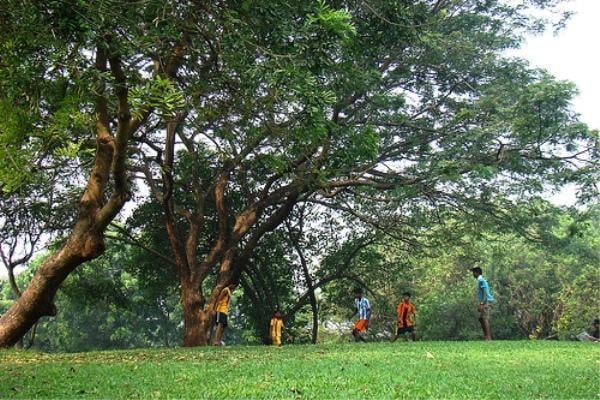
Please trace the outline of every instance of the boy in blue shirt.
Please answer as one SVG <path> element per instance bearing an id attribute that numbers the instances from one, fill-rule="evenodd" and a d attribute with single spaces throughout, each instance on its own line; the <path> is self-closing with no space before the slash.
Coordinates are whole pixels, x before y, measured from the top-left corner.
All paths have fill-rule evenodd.
<path id="1" fill-rule="evenodd" d="M 366 343 L 366 339 L 361 335 L 367 331 L 371 314 L 371 310 L 369 301 L 362 294 L 362 289 L 357 287 L 354 291 L 355 297 L 355 304 L 359 318 L 359 319 L 354 325 L 352 330 L 352 334 L 357 342 L 361 341 Z M 354 313 L 351 315 L 355 315 Z"/>
<path id="2" fill-rule="evenodd" d="M 491 293 L 489 285 L 486 279 L 482 275 L 482 269 L 479 267 L 474 267 L 472 271 L 474 278 L 477 279 L 478 283 L 477 289 L 479 302 L 478 309 L 480 315 L 479 319 L 484 335 L 485 340 L 491 340 L 491 332 L 489 320 L 490 306 L 494 299 Z"/>

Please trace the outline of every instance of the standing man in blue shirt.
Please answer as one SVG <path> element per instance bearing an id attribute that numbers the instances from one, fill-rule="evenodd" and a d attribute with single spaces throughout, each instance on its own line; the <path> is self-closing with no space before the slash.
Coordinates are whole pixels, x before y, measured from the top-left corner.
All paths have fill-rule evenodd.
<path id="1" fill-rule="evenodd" d="M 489 319 L 490 309 L 490 305 L 494 300 L 490 290 L 489 284 L 482 274 L 482 269 L 479 267 L 474 267 L 472 271 L 474 278 L 477 279 L 478 284 L 477 289 L 479 302 L 478 309 L 480 315 L 479 319 L 484 335 L 485 340 L 492 340 Z"/>

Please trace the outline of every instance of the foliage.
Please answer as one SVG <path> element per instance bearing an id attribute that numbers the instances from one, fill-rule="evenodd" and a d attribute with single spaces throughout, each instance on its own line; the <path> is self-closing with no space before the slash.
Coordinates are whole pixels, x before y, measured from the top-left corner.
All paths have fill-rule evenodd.
<path id="1" fill-rule="evenodd" d="M 132 88 L 129 93 L 130 97 L 130 101 L 132 108 L 132 114 L 138 118 L 152 109 L 156 109 L 159 115 L 164 118 L 168 118 L 185 106 L 185 100 L 183 94 L 176 88 L 172 82 L 157 75 L 153 81 L 147 81 L 142 85 Z"/>
<path id="2" fill-rule="evenodd" d="M 76 354 L 47 354 L 31 352 L 7 351 L 0 353 L 0 397 L 21 398 L 331 398 L 472 398 L 517 399 L 544 398 L 594 398 L 600 389 L 599 371 L 595 366 L 598 358 L 598 347 L 589 343 L 523 342 L 499 341 L 491 343 L 471 342 L 409 343 L 359 345 L 353 344 L 308 346 L 260 347 L 236 347 L 193 349 L 107 351 Z M 569 379 L 564 379 L 565 371 L 569 371 Z"/>
<path id="3" fill-rule="evenodd" d="M 546 203 L 538 202 L 528 206 L 536 210 L 537 216 L 519 229 L 528 236 L 509 231 L 500 226 L 474 227 L 474 233 L 458 228 L 462 221 L 451 221 L 432 227 L 419 246 L 412 242 L 410 248 L 393 238 L 378 237 L 349 239 L 342 233 L 343 225 L 332 221 L 302 238 L 301 243 L 306 257 L 311 258 L 310 272 L 315 284 L 325 282 L 317 291 L 320 325 L 319 342 L 339 342 L 349 330 L 348 315 L 353 309 L 352 287 L 364 284 L 373 307 L 373 318 L 369 333 L 372 340 L 386 339 L 394 330 L 396 306 L 404 290 L 412 291 L 417 310 L 417 335 L 420 340 L 471 340 L 480 338 L 480 329 L 477 322 L 475 284 L 469 270 L 472 265 L 480 265 L 489 281 L 496 300 L 492 310 L 492 330 L 495 339 L 541 339 L 553 335 L 568 340 L 589 327 L 591 320 L 600 313 L 598 271 L 599 259 L 598 208 L 592 207 L 585 211 L 555 209 Z M 104 256 L 74 273 L 57 299 L 57 305 L 62 312 L 55 320 L 42 320 L 37 331 L 36 348 L 51 351 L 79 351 L 98 349 L 175 345 L 180 343 L 181 315 L 174 266 L 138 247 L 115 242 Z M 271 314 L 277 305 L 286 313 L 294 307 L 306 289 L 298 258 L 281 229 L 266 236 L 254 254 L 242 276 L 241 288 L 236 289 L 230 315 L 230 326 L 225 335 L 225 343 L 259 343 L 264 341 Z M 301 308 L 285 321 L 294 343 L 309 341 L 311 310 L 306 300 Z M 137 241 L 168 256 L 169 250 L 162 225 L 148 225 L 137 237 Z M 136 210 L 136 218 L 147 220 L 160 219 L 160 210 L 147 205 Z M 0 309 L 7 307 L 12 296 L 8 283 L 3 283 Z M 445 224 L 462 232 L 459 242 L 449 240 Z M 312 209 L 307 224 L 331 217 Z M 18 284 L 23 285 L 34 271 L 38 259 L 26 274 L 19 276 Z M 370 235 L 354 224 L 355 233 Z M 514 222 L 522 218 L 522 214 L 515 214 Z M 214 277 L 209 278 L 206 285 L 211 285 Z"/>
<path id="4" fill-rule="evenodd" d="M 497 225 L 479 225 L 470 232 L 462 230 L 458 241 L 451 241 L 446 232 L 447 227 L 456 228 L 465 221 L 449 220 L 430 228 L 430 235 L 420 240 L 421 246 L 409 250 L 391 238 L 367 247 L 349 270 L 364 282 L 374 309 L 371 333 L 374 337 L 390 335 L 394 328 L 396 306 L 405 290 L 411 291 L 417 310 L 417 335 L 424 340 L 470 340 L 480 337 L 476 308 L 475 283 L 470 271 L 473 266 L 480 266 L 491 285 L 495 300 L 492 307 L 491 322 L 493 336 L 497 339 L 541 339 L 549 336 L 570 339 L 590 326 L 591 321 L 600 314 L 598 272 L 600 249 L 598 241 L 598 206 L 582 211 L 557 209 L 542 201 L 521 206 L 521 216 L 516 212 L 514 220 L 516 232 Z M 353 281 L 343 278 L 324 288 L 325 301 L 323 318 L 334 320 L 344 317 L 352 306 Z M 527 220 L 518 220 L 525 214 L 531 217 Z"/>

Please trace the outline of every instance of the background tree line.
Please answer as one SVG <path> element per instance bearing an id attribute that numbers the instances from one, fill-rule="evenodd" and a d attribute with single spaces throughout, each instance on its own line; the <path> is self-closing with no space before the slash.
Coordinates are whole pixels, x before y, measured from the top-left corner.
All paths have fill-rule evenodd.
<path id="1" fill-rule="evenodd" d="M 393 332 L 396 305 L 403 291 L 410 290 L 417 308 L 417 333 L 421 340 L 469 340 L 478 338 L 474 283 L 468 267 L 481 265 L 490 281 L 496 300 L 492 312 L 493 337 L 500 339 L 544 339 L 550 337 L 568 340 L 587 327 L 600 309 L 600 241 L 600 211 L 596 206 L 584 211 L 558 209 L 541 200 L 531 206 L 537 215 L 523 226 L 527 237 L 513 230 L 490 226 L 484 231 L 467 229 L 452 243 L 444 239 L 447 229 L 456 230 L 462 221 L 454 220 L 433 226 L 431 236 L 420 246 L 411 248 L 392 238 L 369 232 L 372 240 L 365 242 L 360 238 L 343 237 L 339 242 L 302 238 L 303 248 L 307 258 L 316 253 L 321 255 L 309 263 L 310 274 L 316 287 L 319 342 L 347 340 L 347 315 L 352 306 L 352 287 L 363 283 L 375 313 L 370 334 L 374 340 L 384 340 Z M 33 347 L 51 351 L 80 351 L 111 348 L 176 346 L 182 344 L 182 313 L 172 269 L 139 247 L 117 242 L 111 244 L 106 254 L 83 267 L 69 277 L 57 298 L 57 304 L 65 311 L 55 318 L 40 321 Z M 313 340 L 313 309 L 309 301 L 301 299 L 308 288 L 303 271 L 302 260 L 295 252 L 284 227 L 270 235 L 258 251 L 257 264 L 252 266 L 234 297 L 231 328 L 225 339 L 227 343 L 262 343 L 267 335 L 268 321 L 276 305 L 286 313 L 292 342 L 301 343 Z M 0 291 L 4 310 L 14 297 L 8 282 L 3 281 Z M 37 259 L 17 280 L 24 285 L 42 260 Z M 252 276 L 254 268 L 265 271 L 258 277 Z M 531 209 L 522 215 L 531 215 Z"/>

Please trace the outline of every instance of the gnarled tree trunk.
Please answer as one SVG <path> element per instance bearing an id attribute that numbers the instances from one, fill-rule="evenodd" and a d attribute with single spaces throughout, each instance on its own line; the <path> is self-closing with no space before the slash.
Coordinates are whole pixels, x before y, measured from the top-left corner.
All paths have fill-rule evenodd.
<path id="1" fill-rule="evenodd" d="M 204 301 L 199 289 L 194 287 L 188 279 L 181 280 L 181 299 L 184 323 L 184 340 L 183 342 L 185 347 L 203 346 L 207 345 L 210 337 L 211 319 L 210 312 L 203 310 Z"/>
<path id="2" fill-rule="evenodd" d="M 95 68 L 104 73 L 108 66 L 117 84 L 115 90 L 117 101 L 117 119 L 116 136 L 111 134 L 110 122 L 107 101 L 104 95 L 104 85 L 101 80 L 97 88 L 96 109 L 96 136 L 97 146 L 94 164 L 85 189 L 78 206 L 78 216 L 74 227 L 63 246 L 45 261 L 39 268 L 28 286 L 10 308 L 0 319 L 0 347 L 10 347 L 16 344 L 42 316 L 52 316 L 57 313 L 53 302 L 55 294 L 65 279 L 77 266 L 102 254 L 105 248 L 104 241 L 104 231 L 129 198 L 126 165 L 128 141 L 131 135 L 140 125 L 140 121 L 131 117 L 128 106 L 126 80 L 119 57 L 113 55 L 109 57 L 105 48 L 98 47 Z M 111 175 L 114 181 L 112 194 L 106 201 L 105 198 Z"/>
<path id="3" fill-rule="evenodd" d="M 53 303 L 54 296 L 65 278 L 80 264 L 101 254 L 104 249 L 102 237 L 102 232 L 89 232 L 80 237 L 73 234 L 60 250 L 44 262 L 26 289 L 9 310 L 0 318 L 0 347 L 10 347 L 17 343 L 42 316 L 56 316 L 56 309 Z"/>
<path id="4" fill-rule="evenodd" d="M 177 272 L 180 278 L 184 325 L 184 347 L 208 345 L 217 299 L 223 288 L 237 281 L 249 258 L 263 235 L 277 227 L 289 215 L 298 196 L 298 192 L 294 186 L 277 192 L 277 200 L 284 201 L 274 214 L 256 226 L 264 210 L 269 203 L 268 199 L 260 199 L 235 216 L 234 223 L 230 226 L 231 210 L 227 208 L 225 193 L 233 163 L 227 163 L 209 190 L 203 191 L 196 179 L 193 183 L 196 203 L 193 210 L 187 210 L 175 205 L 173 197 L 173 174 L 175 137 L 184 116 L 180 115 L 167 120 L 166 138 L 162 172 L 163 187 L 162 194 L 157 196 L 161 200 L 165 216 L 165 223 L 170 246 L 174 255 Z M 204 204 L 206 196 L 213 196 L 218 216 L 218 231 L 216 239 L 207 252 L 200 257 L 197 253 L 199 236 L 204 215 Z M 218 266 L 217 281 L 206 299 L 201 286 L 205 280 Z M 187 229 L 181 229 L 174 214 L 182 215 L 187 221 Z M 242 250 L 237 248 L 244 237 L 249 237 Z M 157 188 L 153 188 L 154 193 L 158 194 Z"/>

